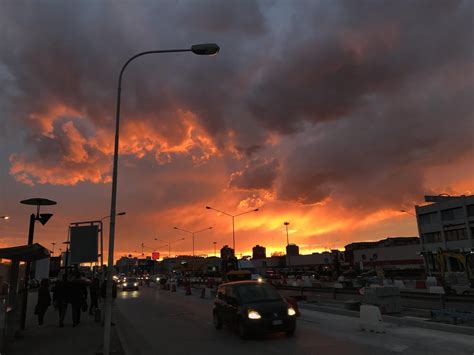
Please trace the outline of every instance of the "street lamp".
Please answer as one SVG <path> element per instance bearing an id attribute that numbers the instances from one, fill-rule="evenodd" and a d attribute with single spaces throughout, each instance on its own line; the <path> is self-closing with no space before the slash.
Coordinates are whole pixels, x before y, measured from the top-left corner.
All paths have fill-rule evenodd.
<path id="1" fill-rule="evenodd" d="M 121 103 L 121 90 L 123 73 L 130 62 L 139 57 L 150 54 L 155 54 L 179 52 L 191 52 L 198 55 L 215 55 L 220 51 L 219 45 L 212 43 L 200 44 L 194 45 L 190 48 L 186 49 L 160 50 L 147 51 L 139 53 L 129 58 L 122 67 L 119 75 L 117 91 L 115 132 L 114 147 L 113 172 L 112 179 L 111 206 L 110 216 L 109 243 L 108 274 L 106 288 L 106 300 L 103 355 L 109 355 L 110 351 L 111 319 L 112 289 L 113 264 L 114 262 L 113 256 L 114 250 L 116 203 L 117 185 L 118 165 L 119 143 L 120 101 Z"/>
<path id="2" fill-rule="evenodd" d="M 170 242 L 168 241 L 161 240 L 157 238 L 154 238 L 155 241 L 160 241 L 166 243 L 167 243 L 167 244 L 169 250 L 168 251 L 168 259 L 170 256 L 171 248 L 171 244 L 173 244 L 180 241 L 187 239 L 185 238 L 181 238 Z"/>
<path id="3" fill-rule="evenodd" d="M 217 242 L 215 241 L 213 242 L 214 248 L 214 255 L 216 258 L 216 246 Z"/>
<path id="4" fill-rule="evenodd" d="M 8 216 L 0 216 L 0 220 L 1 219 L 7 220 L 11 218 Z"/>
<path id="5" fill-rule="evenodd" d="M 52 216 L 52 214 L 48 213 L 40 213 L 40 206 L 56 205 L 58 203 L 49 199 L 41 198 L 33 198 L 29 199 L 20 201 L 21 204 L 31 205 L 36 206 L 36 216 L 33 212 L 30 216 L 29 228 L 28 241 L 28 245 L 33 245 L 35 221 L 39 221 L 43 226 L 47 223 Z M 28 293 L 30 270 L 30 262 L 27 260 L 25 268 L 25 276 L 24 280 L 25 282 L 23 298 L 23 306 L 21 311 L 20 326 L 21 330 L 25 330 L 26 318 L 26 314 L 28 298 Z"/>
<path id="6" fill-rule="evenodd" d="M 55 248 L 56 243 L 54 242 L 51 243 L 53 247 L 52 254 L 52 256 L 54 256 Z"/>
<path id="7" fill-rule="evenodd" d="M 286 228 L 287 244 L 287 252 L 288 266 L 291 266 L 290 258 L 290 254 L 288 252 L 289 240 L 288 227 L 290 223 L 287 221 L 285 221 L 284 224 Z"/>
<path id="8" fill-rule="evenodd" d="M 239 214 L 233 215 L 228 213 L 209 206 L 206 206 L 206 209 L 213 210 L 226 215 L 232 218 L 232 229 L 233 243 L 234 255 L 237 255 L 236 251 L 235 240 L 235 217 L 237 217 L 246 214 L 259 211 L 259 209 L 257 208 L 249 211 L 243 212 Z"/>
<path id="9" fill-rule="evenodd" d="M 182 231 L 188 233 L 192 235 L 192 255 L 194 258 L 195 254 L 195 243 L 194 238 L 195 234 L 197 234 L 204 231 L 212 229 L 212 227 L 209 227 L 201 230 L 195 231 L 190 231 L 185 229 L 179 228 L 175 226 L 174 229 Z"/>

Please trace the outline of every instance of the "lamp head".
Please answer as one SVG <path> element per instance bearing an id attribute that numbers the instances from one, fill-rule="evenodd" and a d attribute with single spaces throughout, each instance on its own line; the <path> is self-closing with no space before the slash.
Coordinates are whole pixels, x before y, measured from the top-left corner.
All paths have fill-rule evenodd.
<path id="1" fill-rule="evenodd" d="M 45 225 L 53 215 L 54 214 L 48 213 L 40 213 L 37 219 L 42 225 Z"/>
<path id="2" fill-rule="evenodd" d="M 198 44 L 194 45 L 191 47 L 191 51 L 195 54 L 200 55 L 206 55 L 210 56 L 215 55 L 219 52 L 220 49 L 218 45 L 214 43 L 207 43 L 203 44 Z"/>

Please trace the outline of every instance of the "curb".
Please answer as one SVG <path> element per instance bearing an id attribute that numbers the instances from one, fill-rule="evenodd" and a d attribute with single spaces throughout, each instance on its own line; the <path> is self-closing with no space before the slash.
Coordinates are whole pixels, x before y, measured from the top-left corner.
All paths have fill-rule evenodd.
<path id="1" fill-rule="evenodd" d="M 413 319 L 383 315 L 382 316 L 383 321 L 389 323 L 396 324 L 400 326 L 408 326 L 441 331 L 474 336 L 474 327 L 470 327 L 455 325 L 431 322 Z M 316 305 L 299 303 L 299 307 L 302 309 L 310 310 L 341 315 L 359 318 L 361 314 L 357 311 L 354 311 Z"/>
<path id="2" fill-rule="evenodd" d="M 118 340 L 120 344 L 123 351 L 123 355 L 130 355 L 134 354 L 131 350 L 129 345 L 126 340 L 125 334 L 122 330 L 119 324 L 120 323 L 116 318 L 115 322 L 115 326 L 114 327 L 117 334 Z M 114 311 L 117 312 L 117 310 Z"/>

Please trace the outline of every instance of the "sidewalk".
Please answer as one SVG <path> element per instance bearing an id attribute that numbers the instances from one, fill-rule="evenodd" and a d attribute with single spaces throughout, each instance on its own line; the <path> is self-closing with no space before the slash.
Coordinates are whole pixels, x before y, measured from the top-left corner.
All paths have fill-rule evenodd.
<path id="1" fill-rule="evenodd" d="M 32 293 L 29 298 L 27 324 L 22 339 L 16 339 L 7 346 L 3 355 L 56 355 L 95 354 L 102 353 L 103 333 L 103 328 L 99 323 L 95 323 L 93 317 L 86 312 L 81 313 L 81 323 L 76 327 L 72 328 L 72 321 L 71 306 L 69 305 L 66 315 L 64 327 L 59 329 L 58 322 L 58 314 L 51 305 L 45 316 L 44 324 L 41 328 L 37 324 L 37 318 L 33 313 L 34 307 L 36 303 L 36 293 Z M 111 352 L 114 354 L 124 354 L 114 326 L 112 328 Z"/>

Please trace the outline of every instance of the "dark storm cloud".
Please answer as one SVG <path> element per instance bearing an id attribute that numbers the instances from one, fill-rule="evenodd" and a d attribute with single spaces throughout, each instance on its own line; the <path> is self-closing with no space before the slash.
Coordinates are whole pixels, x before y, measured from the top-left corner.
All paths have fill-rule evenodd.
<path id="1" fill-rule="evenodd" d="M 230 178 L 229 186 L 234 188 L 251 190 L 258 189 L 272 189 L 274 183 L 277 177 L 279 165 L 277 159 L 272 159 L 268 161 L 261 159 L 255 159 L 248 162 L 244 169 L 233 173 Z"/>
<path id="2" fill-rule="evenodd" d="M 202 149 L 230 160 L 237 155 L 247 167 L 231 176 L 230 187 L 241 189 L 271 189 L 276 185 L 278 198 L 312 204 L 333 197 L 353 206 L 383 206 L 388 200 L 397 205 L 424 192 L 423 170 L 431 166 L 447 163 L 472 151 L 472 119 L 473 7 L 470 1 L 419 1 L 410 2 L 388 1 L 280 1 L 169 1 L 115 2 L 109 1 L 53 2 L 6 2 L 0 15 L 0 29 L 4 35 L 0 47 L 0 83 L 4 85 L 0 102 L 8 120 L 22 123 L 29 149 L 17 146 L 12 152 L 13 174 L 23 182 L 54 182 L 54 175 L 61 175 L 61 168 L 81 177 L 79 181 L 70 175 L 59 183 L 82 181 L 104 182 L 111 164 L 105 163 L 111 148 L 103 146 L 112 133 L 116 81 L 119 69 L 126 58 L 141 50 L 187 46 L 192 43 L 214 41 L 221 45 L 223 51 L 215 58 L 206 58 L 184 55 L 142 58 L 127 69 L 124 85 L 123 112 L 125 151 L 139 156 L 150 153 L 159 158 L 166 145 L 165 155 L 184 145 L 184 150 Z M 269 136 L 284 136 L 287 145 L 278 150 L 283 156 L 274 157 L 270 148 L 262 153 Z M 57 105 L 79 116 L 67 124 L 54 116 Z M 49 169 L 50 180 L 39 178 L 42 163 L 40 157 L 46 157 L 42 164 Z M 100 171 L 90 172 L 93 161 L 100 161 Z M 140 144 L 139 139 L 144 130 L 149 134 Z M 196 117 L 192 120 L 180 112 L 190 112 Z M 126 127 L 132 122 L 143 123 L 140 127 Z M 190 149 L 184 143 L 194 141 Z"/>
<path id="3" fill-rule="evenodd" d="M 378 94 L 390 95 L 401 89 L 406 82 L 419 80 L 419 76 L 438 71 L 446 65 L 457 65 L 471 61 L 473 52 L 473 12 L 469 2 L 453 1 L 423 1 L 407 2 L 385 1 L 345 1 L 341 2 L 307 4 L 308 8 L 300 10 L 298 18 L 294 19 L 293 28 L 279 55 L 263 71 L 259 84 L 253 88 L 249 97 L 249 104 L 255 117 L 269 129 L 283 133 L 300 130 L 304 121 L 316 123 L 334 119 L 340 119 L 361 107 L 366 106 L 369 95 Z M 333 15 L 328 21 L 327 15 Z"/>

